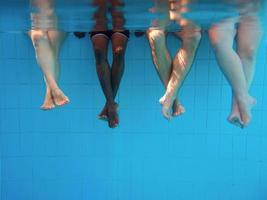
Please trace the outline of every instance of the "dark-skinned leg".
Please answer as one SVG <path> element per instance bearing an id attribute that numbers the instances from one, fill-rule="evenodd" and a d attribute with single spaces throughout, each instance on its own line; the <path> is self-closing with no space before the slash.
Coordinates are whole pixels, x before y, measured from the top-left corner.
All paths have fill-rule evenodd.
<path id="1" fill-rule="evenodd" d="M 124 72 L 125 60 L 125 55 L 127 44 L 128 38 L 124 35 L 120 33 L 114 33 L 112 36 L 112 43 L 113 61 L 111 71 L 111 78 L 113 93 L 113 98 L 115 99 L 119 88 L 122 77 Z M 118 109 L 118 104 L 114 104 L 107 107 L 107 112 L 110 119 L 111 126 L 116 126 L 119 124 Z"/>
<path id="2" fill-rule="evenodd" d="M 114 98 L 115 98 L 120 85 L 121 79 L 123 75 L 124 71 L 125 61 L 125 55 L 128 39 L 126 36 L 120 33 L 114 33 L 112 37 L 112 42 L 113 60 L 111 72 L 112 78 L 112 86 Z"/>
<path id="3" fill-rule="evenodd" d="M 124 35 L 120 33 L 114 33 L 112 36 L 112 41 L 113 61 L 111 71 L 111 78 L 113 94 L 113 97 L 115 100 L 117 92 L 119 88 L 120 82 L 123 75 L 124 71 L 125 60 L 124 59 L 128 38 Z M 109 121 L 112 125 L 110 126 L 117 126 L 119 123 L 118 113 L 117 112 L 118 107 L 115 102 L 115 104 L 108 106 L 111 108 L 108 108 L 107 102 L 100 114 L 102 120 L 103 119 L 107 119 L 109 115 Z M 108 114 L 108 110 L 110 110 L 110 114 Z"/>
<path id="4" fill-rule="evenodd" d="M 99 80 L 101 87 L 106 99 L 106 104 L 107 106 L 115 104 L 112 86 L 111 75 L 111 71 L 107 58 L 107 54 L 108 48 L 109 38 L 104 35 L 100 34 L 99 34 L 92 36 L 92 41 L 95 55 L 96 65 L 96 69 Z M 102 118 L 102 111 L 99 115 L 99 118 Z"/>

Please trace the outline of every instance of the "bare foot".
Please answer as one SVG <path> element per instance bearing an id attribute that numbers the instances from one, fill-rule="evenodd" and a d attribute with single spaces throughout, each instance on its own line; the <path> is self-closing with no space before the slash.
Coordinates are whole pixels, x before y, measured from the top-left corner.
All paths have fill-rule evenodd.
<path id="1" fill-rule="evenodd" d="M 168 120 L 170 120 L 172 116 L 171 113 L 171 109 L 175 99 L 174 99 L 170 97 L 166 94 L 159 100 L 159 101 L 162 106 L 162 113 L 164 117 Z"/>
<path id="2" fill-rule="evenodd" d="M 172 109 L 173 111 L 172 116 L 174 117 L 182 115 L 185 111 L 185 108 L 181 105 L 177 99 L 176 99 L 173 104 Z"/>
<path id="3" fill-rule="evenodd" d="M 239 108 L 235 98 L 233 98 L 232 106 L 232 110 L 230 114 L 227 119 L 230 123 L 238 127 L 243 128 L 244 128 L 244 124 L 242 120 L 241 119 Z"/>
<path id="4" fill-rule="evenodd" d="M 110 128 L 114 128 L 118 126 L 119 124 L 118 108 L 118 104 L 117 103 L 113 103 L 113 104 L 108 105 L 107 110 L 109 111 L 107 112 L 108 118 L 108 123 Z"/>
<path id="5" fill-rule="evenodd" d="M 232 115 L 234 116 L 229 116 L 228 119 L 229 122 L 234 125 L 240 128 L 244 128 L 245 126 L 241 119 L 240 115 Z"/>
<path id="6" fill-rule="evenodd" d="M 252 117 L 251 112 L 252 107 L 255 106 L 256 102 L 256 100 L 250 96 L 246 97 L 240 98 L 237 98 L 237 102 L 240 114 L 241 119 L 244 124 L 244 126 L 247 126 L 250 122 Z"/>
<path id="7" fill-rule="evenodd" d="M 105 105 L 101 112 L 98 114 L 98 119 L 102 120 L 107 121 L 108 119 L 107 115 L 108 109 L 107 105 Z"/>
<path id="8" fill-rule="evenodd" d="M 54 104 L 58 106 L 62 106 L 70 102 L 70 101 L 66 95 L 65 97 L 65 94 L 58 88 L 56 88 L 52 90 L 52 95 L 54 103 Z"/>
<path id="9" fill-rule="evenodd" d="M 43 104 L 40 108 L 43 110 L 50 110 L 54 108 L 55 107 L 51 92 L 52 91 L 48 90 L 47 89 L 46 94 Z"/>

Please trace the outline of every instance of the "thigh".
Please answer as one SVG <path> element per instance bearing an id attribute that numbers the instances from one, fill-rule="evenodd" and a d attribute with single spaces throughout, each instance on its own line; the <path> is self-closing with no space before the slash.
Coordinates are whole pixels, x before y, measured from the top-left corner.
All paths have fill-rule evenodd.
<path id="1" fill-rule="evenodd" d="M 96 53 L 106 56 L 107 56 L 108 46 L 109 42 L 109 38 L 106 35 L 102 34 L 98 34 L 94 35 L 91 39 L 93 48 L 95 52 Z"/>
<path id="2" fill-rule="evenodd" d="M 48 33 L 48 37 L 51 45 L 56 52 L 56 54 L 58 54 L 61 46 L 65 39 L 67 35 L 65 32 L 57 30 L 50 30 L 46 33 Z"/>
<path id="3" fill-rule="evenodd" d="M 213 46 L 221 45 L 226 46 L 230 48 L 233 48 L 233 45 L 234 39 L 236 35 L 236 26 L 235 28 L 236 23 L 236 19 L 232 18 L 231 19 L 227 19 L 213 25 L 209 30 L 209 37 L 211 42 Z"/>
<path id="4" fill-rule="evenodd" d="M 166 41 L 167 33 L 168 35 L 167 31 L 166 31 L 162 29 L 155 28 L 151 27 L 153 28 L 149 28 L 146 33 L 148 41 L 150 45 L 152 51 L 163 51 L 164 49 L 164 52 L 167 51 L 167 46 Z"/>
<path id="5" fill-rule="evenodd" d="M 239 26 L 237 32 L 237 47 L 238 51 L 251 51 L 246 53 L 255 53 L 255 52 L 257 49 L 261 40 L 263 32 L 262 27 L 262 26 L 259 19 L 255 16 L 243 16 L 240 20 Z"/>
<path id="6" fill-rule="evenodd" d="M 28 33 L 28 34 L 31 39 L 34 46 L 34 47 L 38 47 L 40 42 L 44 41 L 50 44 L 48 37 L 48 35 L 47 31 L 42 31 L 44 30 L 35 29 L 37 30 L 30 30 Z"/>
<path id="7" fill-rule="evenodd" d="M 201 30 L 201 27 L 195 23 L 191 21 L 187 20 L 180 20 L 177 22 L 176 20 L 176 23 L 180 26 L 180 30 L 173 33 L 177 36 L 177 37 L 181 39 L 184 38 L 188 38 L 195 37 L 195 36 L 200 34 Z"/>

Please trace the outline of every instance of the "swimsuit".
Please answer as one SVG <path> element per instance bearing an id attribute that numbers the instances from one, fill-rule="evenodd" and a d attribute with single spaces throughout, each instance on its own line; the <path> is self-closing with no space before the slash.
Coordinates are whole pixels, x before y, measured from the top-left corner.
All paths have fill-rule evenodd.
<path id="1" fill-rule="evenodd" d="M 129 30 L 117 31 L 109 30 L 105 30 L 107 31 L 93 31 L 89 32 L 91 40 L 95 35 L 101 34 L 104 35 L 108 38 L 111 39 L 113 34 L 118 33 L 122 34 L 123 35 L 128 38 L 130 37 L 130 32 Z"/>

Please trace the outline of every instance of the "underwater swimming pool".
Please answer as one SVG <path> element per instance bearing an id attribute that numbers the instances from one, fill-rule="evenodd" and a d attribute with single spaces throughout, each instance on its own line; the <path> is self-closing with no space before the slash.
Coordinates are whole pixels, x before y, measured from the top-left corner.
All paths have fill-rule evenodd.
<path id="1" fill-rule="evenodd" d="M 202 27 L 201 38 L 192 66 L 180 90 L 180 99 L 185 109 L 185 113 L 168 121 L 162 115 L 159 99 L 165 92 L 152 61 L 150 45 L 145 35 L 136 38 L 136 30 L 144 33 L 155 19 L 165 19 L 164 11 L 150 13 L 155 1 L 126 0 L 123 10 L 126 28 L 131 30 L 125 56 L 125 70 L 116 99 L 120 106 L 120 125 L 114 129 L 110 129 L 105 121 L 96 118 L 105 103 L 105 98 L 101 89 L 95 67 L 95 59 L 93 47 L 88 35 L 80 40 L 74 36 L 73 31 L 90 32 L 94 25 L 93 15 L 96 9 L 84 0 L 74 1 L 56 1 L 55 7 L 59 28 L 68 33 L 62 46 L 59 59 L 61 64 L 60 87 L 69 98 L 71 103 L 48 111 L 39 110 L 45 94 L 45 86 L 42 73 L 36 61 L 35 53 L 31 40 L 25 32 L 31 28 L 30 12 L 33 10 L 28 1 L 14 0 L 0 3 L 0 92 L 0 172 L 0 200 L 121 200 L 179 200 L 267 200 L 267 122 L 267 74 L 266 1 L 261 1 L 259 13 L 264 34 L 258 47 L 255 76 L 249 93 L 258 100 L 252 111 L 252 119 L 248 126 L 242 129 L 233 125 L 226 120 L 231 108 L 231 89 L 218 64 L 208 33 L 209 28 L 228 18 L 238 16 L 235 6 L 221 1 L 204 0 L 195 1 L 182 7 L 182 18 L 191 20 Z M 167 45 L 173 57 L 181 43 L 173 33 L 167 36 Z M 172 22 L 166 29 L 171 32 L 182 28 Z M 111 44 L 109 46 L 108 60 L 112 60 Z"/>

